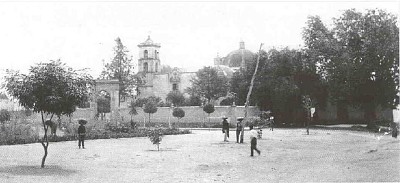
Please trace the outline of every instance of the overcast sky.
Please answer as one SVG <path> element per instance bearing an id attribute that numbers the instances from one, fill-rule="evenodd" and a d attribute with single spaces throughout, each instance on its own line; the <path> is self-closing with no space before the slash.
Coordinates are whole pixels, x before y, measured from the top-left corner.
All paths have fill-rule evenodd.
<path id="1" fill-rule="evenodd" d="M 218 54 L 225 57 L 229 52 L 239 48 L 239 41 L 244 40 L 247 49 L 256 53 L 260 43 L 265 43 L 264 49 L 289 46 L 296 49 L 303 44 L 301 33 L 308 15 L 319 15 L 327 25 L 332 24 L 332 18 L 337 17 L 346 9 L 354 8 L 360 10 L 379 8 L 398 15 L 400 5 L 398 1 L 331 1 L 327 2 L 307 1 L 300 1 L 280 2 L 276 1 L 258 2 L 145 2 L 95 2 L 87 1 L 67 2 L 43 2 L 0 2 L 0 69 L 15 69 L 25 71 L 34 63 L 51 60 L 58 59 L 77 69 L 82 68 L 90 68 L 92 76 L 97 77 L 103 68 L 102 60 L 109 61 L 112 57 L 115 40 L 118 36 L 133 56 L 135 65 L 137 64 L 138 52 L 138 44 L 145 41 L 148 35 L 156 42 L 161 44 L 160 56 L 162 65 L 169 65 L 173 67 L 181 67 L 194 71 L 204 66 L 213 65 L 213 58 Z"/>

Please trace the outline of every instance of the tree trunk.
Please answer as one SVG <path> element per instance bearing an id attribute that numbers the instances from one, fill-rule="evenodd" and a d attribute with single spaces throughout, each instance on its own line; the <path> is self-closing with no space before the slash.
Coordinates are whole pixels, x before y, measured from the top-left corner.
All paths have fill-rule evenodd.
<path id="1" fill-rule="evenodd" d="M 308 136 L 309 134 L 309 126 L 311 117 L 310 112 L 310 110 L 307 110 L 307 117 L 306 121 L 307 119 L 306 130 Z"/>
<path id="2" fill-rule="evenodd" d="M 43 141 L 42 143 L 42 147 L 43 145 L 44 151 L 45 153 L 43 157 L 42 156 L 41 168 L 44 168 L 45 166 L 45 161 L 47 157 L 48 151 L 48 141 L 47 139 L 46 145 Z"/>
<path id="3" fill-rule="evenodd" d="M 209 123 L 208 122 L 209 130 L 210 132 L 210 112 L 208 115 L 208 121 Z"/>
<path id="4" fill-rule="evenodd" d="M 47 133 L 48 129 L 48 127 L 46 127 L 45 121 L 44 119 L 43 112 L 41 112 L 42 123 L 44 130 L 44 136 L 41 142 L 42 145 L 44 149 L 44 153 L 45 153 L 43 157 L 42 158 L 41 168 L 44 168 L 45 164 L 45 161 L 47 157 L 48 151 L 49 142 Z M 50 119 L 51 120 L 53 116 L 53 114 Z"/>
<path id="5" fill-rule="evenodd" d="M 157 143 L 157 146 L 159 152 L 159 143 Z"/>
<path id="6" fill-rule="evenodd" d="M 151 124 L 150 117 L 151 113 L 149 113 L 149 128 Z"/>

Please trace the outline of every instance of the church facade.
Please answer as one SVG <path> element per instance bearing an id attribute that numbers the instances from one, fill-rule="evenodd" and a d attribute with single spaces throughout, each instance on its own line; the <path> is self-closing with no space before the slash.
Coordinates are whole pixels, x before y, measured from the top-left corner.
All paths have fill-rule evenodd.
<path id="1" fill-rule="evenodd" d="M 138 74 L 143 82 L 143 84 L 137 87 L 137 98 L 143 98 L 151 96 L 155 96 L 160 97 L 164 102 L 168 94 L 172 91 L 180 91 L 181 93 L 185 93 L 185 89 L 191 86 L 191 79 L 195 76 L 196 72 L 185 72 L 181 69 L 175 67 L 172 72 L 166 73 L 161 73 L 161 62 L 159 57 L 161 45 L 158 43 L 154 43 L 149 36 L 145 42 L 139 44 Z"/>

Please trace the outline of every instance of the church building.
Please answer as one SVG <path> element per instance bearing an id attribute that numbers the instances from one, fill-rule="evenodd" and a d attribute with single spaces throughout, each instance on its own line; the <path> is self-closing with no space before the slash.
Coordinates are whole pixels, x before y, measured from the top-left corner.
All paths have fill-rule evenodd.
<path id="1" fill-rule="evenodd" d="M 196 72 L 186 72 L 179 68 L 174 68 L 170 73 L 162 73 L 161 70 L 160 50 L 161 46 L 159 43 L 155 43 L 149 36 L 145 42 L 139 44 L 138 74 L 143 82 L 143 85 L 138 86 L 137 93 L 137 98 L 143 98 L 151 96 L 155 96 L 160 97 L 164 102 L 168 93 L 172 91 L 179 91 L 184 94 L 186 89 L 191 86 L 191 79 L 196 76 Z M 231 52 L 225 57 L 218 57 L 214 58 L 214 66 L 218 71 L 219 73 L 231 78 L 235 72 L 241 68 L 245 68 L 247 63 L 254 62 L 255 54 L 245 48 L 245 44 L 242 40 L 239 45 L 239 49 Z"/>
<path id="2" fill-rule="evenodd" d="M 178 68 L 174 68 L 172 72 L 166 73 L 161 73 L 161 62 L 159 57 L 161 45 L 158 43 L 154 43 L 149 35 L 146 41 L 138 45 L 139 49 L 138 69 L 139 67 L 138 75 L 140 75 L 143 82 L 138 88 L 137 98 L 143 98 L 151 96 L 155 96 L 160 97 L 164 102 L 166 98 L 168 93 L 172 91 L 180 91 L 181 93 L 185 93 L 185 89 L 191 86 L 191 79 L 195 76 L 196 72 L 185 72 Z"/>

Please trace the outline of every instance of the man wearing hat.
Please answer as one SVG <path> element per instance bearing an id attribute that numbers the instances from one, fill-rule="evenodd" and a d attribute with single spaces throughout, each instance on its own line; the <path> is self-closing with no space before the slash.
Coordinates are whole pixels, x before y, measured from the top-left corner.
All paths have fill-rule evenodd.
<path id="1" fill-rule="evenodd" d="M 229 140 L 226 139 L 229 138 L 229 124 L 227 120 L 227 117 L 223 116 L 222 119 L 223 119 L 222 126 L 222 131 L 224 134 L 224 140 L 225 142 Z"/>
<path id="2" fill-rule="evenodd" d="M 243 129 L 242 120 L 243 122 L 243 117 L 239 117 L 237 118 L 236 131 L 236 142 L 239 143 L 243 143 L 243 139 L 241 135 L 240 142 L 239 141 L 239 137 Z"/>
<path id="3" fill-rule="evenodd" d="M 84 141 L 86 132 L 86 129 L 84 125 L 88 122 L 85 120 L 80 120 L 78 121 L 80 125 L 78 128 L 78 145 L 80 149 L 82 144 L 82 148 L 85 149 L 84 145 Z"/>

